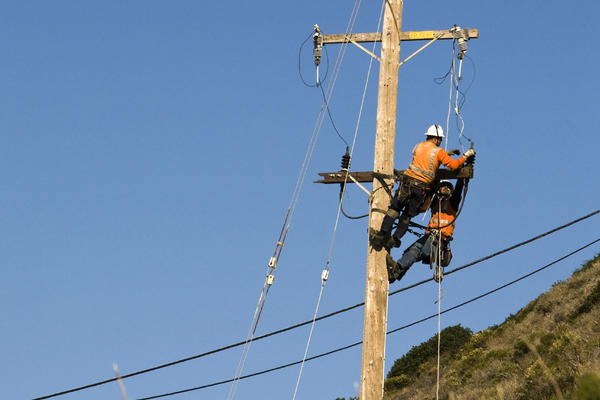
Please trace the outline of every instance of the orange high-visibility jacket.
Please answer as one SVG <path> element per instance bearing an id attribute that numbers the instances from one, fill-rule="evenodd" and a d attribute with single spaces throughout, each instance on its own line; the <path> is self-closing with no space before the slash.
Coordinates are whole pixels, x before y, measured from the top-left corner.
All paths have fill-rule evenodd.
<path id="1" fill-rule="evenodd" d="M 440 230 L 443 236 L 448 237 L 452 237 L 454 231 L 455 225 L 454 221 L 457 212 L 450 204 L 449 200 L 442 200 L 442 211 L 436 210 L 433 214 L 430 220 L 428 227 L 431 229 L 438 229 L 440 226 Z"/>
<path id="2" fill-rule="evenodd" d="M 427 233 L 430 233 L 430 229 L 440 230 L 443 236 L 448 237 L 452 237 L 455 227 L 455 220 L 460 204 L 462 197 L 462 192 L 464 185 L 464 179 L 459 179 L 454 190 L 449 198 L 442 198 L 441 202 L 437 194 L 431 202 L 431 210 L 432 216 L 429 222 Z"/>
<path id="3" fill-rule="evenodd" d="M 454 159 L 447 154 L 445 150 L 438 146 L 432 141 L 425 141 L 417 144 L 412 150 L 413 158 L 409 166 L 404 172 L 404 174 L 411 177 L 428 184 L 434 180 L 435 174 L 440 164 L 444 165 L 451 169 L 457 169 L 465 162 L 466 158 L 462 155 L 459 159 Z"/>

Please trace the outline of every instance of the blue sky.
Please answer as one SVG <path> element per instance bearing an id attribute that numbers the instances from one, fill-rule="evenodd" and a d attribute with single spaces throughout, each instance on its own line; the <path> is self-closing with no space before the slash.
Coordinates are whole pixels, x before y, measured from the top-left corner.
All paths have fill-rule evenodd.
<path id="1" fill-rule="evenodd" d="M 310 1 L 289 3 L 114 1 L 96 2 L 53 1 L 5 2 L 1 18 L 2 55 L 0 87 L 1 250 L 3 278 L 0 284 L 0 345 L 3 398 L 28 399 L 113 377 L 113 362 L 125 374 L 244 340 L 322 101 L 319 89 L 304 87 L 298 75 L 298 48 L 317 22 L 325 33 L 343 33 L 354 3 L 337 0 L 324 2 Z M 598 209 L 600 191 L 596 175 L 599 77 L 596 31 L 597 2 L 519 1 L 468 1 L 459 3 L 405 1 L 402 30 L 446 29 L 455 24 L 480 29 L 480 38 L 469 42 L 470 61 L 463 66 L 465 83 L 475 78 L 463 108 L 466 135 L 474 139 L 478 156 L 475 173 L 455 234 L 453 267 L 457 267 Z M 336 217 L 338 188 L 312 183 L 320 172 L 337 170 L 345 148 L 328 121 L 324 121 L 257 334 L 262 334 L 312 318 Z M 407 166 L 410 151 L 432 122 L 445 125 L 449 86 L 432 81 L 449 70 L 451 41 L 438 41 L 400 69 L 395 162 L 398 170 Z M 455 305 L 537 268 L 597 238 L 597 216 L 520 249 L 446 278 L 442 307 Z M 476 331 L 500 322 L 599 252 L 597 244 L 527 280 L 442 317 L 442 326 L 461 324 Z M 364 300 L 367 221 L 340 220 L 320 310 L 323 314 Z M 238 348 L 124 381 L 131 400 L 232 378 L 242 352 Z M 305 364 L 297 399 L 352 397 L 360 377 L 360 347 Z M 345 57 L 330 105 L 337 128 L 349 142 L 353 136 L 369 61 L 368 55 L 351 45 Z M 249 373 L 302 359 L 308 335 L 308 326 L 253 344 L 244 371 Z M 359 308 L 316 324 L 309 356 L 362 340 L 363 310 Z M 436 312 L 437 287 L 431 283 L 389 298 L 388 329 L 393 329 Z M 294 367 L 240 382 L 236 399 L 292 398 L 299 368 Z M 378 66 L 374 64 L 351 169 L 363 172 L 372 169 Z M 437 321 L 432 320 L 387 337 L 386 373 L 396 358 L 437 332 Z M 363 2 L 354 32 L 375 32 L 382 2 Z M 67 395 L 65 399 L 120 399 L 119 389 L 114 383 Z M 180 399 L 227 399 L 229 384 L 173 397 Z M 367 211 L 367 195 L 351 187 L 344 204 L 353 215 Z M 429 267 L 417 263 L 394 289 L 430 277 Z M 307 80 L 314 78 L 309 47 L 304 48 L 301 68 Z M 400 56 L 408 56 L 423 43 L 403 43 Z M 331 69 L 341 46 L 329 45 Z M 457 147 L 456 127 L 452 127 L 448 147 Z"/>

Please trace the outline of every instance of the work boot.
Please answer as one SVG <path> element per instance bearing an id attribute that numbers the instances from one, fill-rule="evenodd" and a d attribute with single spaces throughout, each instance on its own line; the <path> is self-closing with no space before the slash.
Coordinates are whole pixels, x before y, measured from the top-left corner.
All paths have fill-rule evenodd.
<path id="1" fill-rule="evenodd" d="M 397 278 L 396 278 L 400 271 L 400 269 L 398 263 L 394 261 L 390 254 L 386 254 L 386 264 L 388 275 L 388 281 L 390 284 L 394 282 Z"/>
<path id="2" fill-rule="evenodd" d="M 399 248 L 401 245 L 401 238 L 397 236 L 396 231 L 393 236 L 392 234 L 390 245 L 390 248 L 394 247 L 395 248 Z"/>
<path id="3" fill-rule="evenodd" d="M 399 264 L 398 263 L 399 268 L 398 273 L 396 277 L 396 280 L 399 281 L 401 280 L 408 270 L 409 269 L 405 269 Z"/>
<path id="4" fill-rule="evenodd" d="M 378 251 L 384 248 L 388 248 L 387 246 L 391 239 L 390 234 L 382 231 L 377 231 L 371 228 L 369 231 L 369 235 L 370 243 L 373 248 Z"/>
<path id="5" fill-rule="evenodd" d="M 388 252 L 389 253 L 391 249 L 391 248 L 398 247 L 397 244 L 398 243 L 393 236 L 388 235 L 385 237 L 385 241 L 383 245 L 383 246 Z"/>

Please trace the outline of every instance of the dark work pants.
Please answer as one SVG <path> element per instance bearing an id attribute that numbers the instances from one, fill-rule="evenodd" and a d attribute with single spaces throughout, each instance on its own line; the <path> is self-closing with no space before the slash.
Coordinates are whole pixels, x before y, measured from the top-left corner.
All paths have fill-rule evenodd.
<path id="1" fill-rule="evenodd" d="M 410 247 L 405 250 L 402 257 L 398 261 L 400 269 L 407 270 L 417 261 L 428 260 L 432 254 L 437 255 L 437 242 L 434 246 L 434 237 L 430 234 L 426 234 L 413 243 Z"/>
<path id="2" fill-rule="evenodd" d="M 420 261 L 434 265 L 437 263 L 438 257 L 438 241 L 434 234 L 428 233 L 421 237 L 405 250 L 402 256 L 398 261 L 399 271 L 399 276 L 395 278 L 399 280 L 415 262 Z M 450 251 L 448 239 L 442 239 L 441 257 L 440 264 L 443 267 L 448 265 L 452 257 Z"/>
<path id="3" fill-rule="evenodd" d="M 418 214 L 425 198 L 425 192 L 424 190 L 413 185 L 406 185 L 402 184 L 394 196 L 390 205 L 390 209 L 397 212 L 399 214 L 399 221 L 395 232 L 394 233 L 394 237 L 398 239 L 402 238 L 407 230 L 411 219 Z M 382 223 L 381 231 L 387 234 L 391 233 L 395 219 L 392 212 L 388 211 L 385 216 Z"/>

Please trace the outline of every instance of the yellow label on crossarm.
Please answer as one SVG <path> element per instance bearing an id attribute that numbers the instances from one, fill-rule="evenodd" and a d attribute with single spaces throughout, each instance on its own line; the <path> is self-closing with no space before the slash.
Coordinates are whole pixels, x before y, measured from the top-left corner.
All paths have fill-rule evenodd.
<path id="1" fill-rule="evenodd" d="M 432 31 L 412 31 L 414 32 L 409 32 L 409 40 L 428 39 L 433 39 L 434 37 L 434 32 Z"/>

